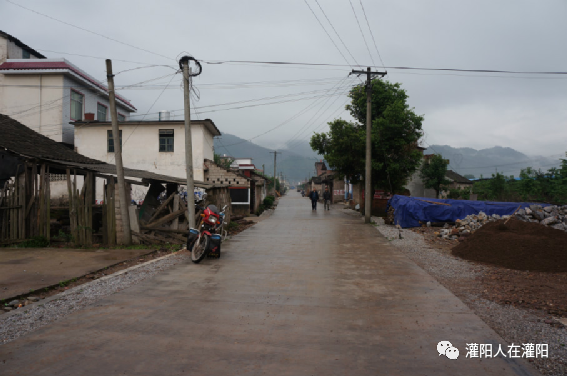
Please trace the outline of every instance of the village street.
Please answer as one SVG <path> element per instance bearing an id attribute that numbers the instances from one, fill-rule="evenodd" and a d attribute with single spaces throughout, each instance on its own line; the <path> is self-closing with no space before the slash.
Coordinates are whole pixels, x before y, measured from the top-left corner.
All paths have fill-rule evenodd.
<path id="1" fill-rule="evenodd" d="M 500 343 L 505 350 L 506 343 L 451 293 L 393 247 L 373 226 L 364 224 L 360 217 L 346 214 L 338 206 L 326 212 L 320 204 L 314 213 L 308 200 L 294 191 L 281 199 L 273 215 L 223 244 L 223 256 L 219 259 L 208 259 L 197 265 L 187 262 L 104 299 L 91 306 L 0 347 L 0 375 L 11 375 L 348 375 L 531 375 L 523 366 L 508 359 L 466 359 L 466 343 L 491 343 L 497 349 Z M 437 354 L 437 343 L 449 340 L 461 353 L 456 360 Z"/>

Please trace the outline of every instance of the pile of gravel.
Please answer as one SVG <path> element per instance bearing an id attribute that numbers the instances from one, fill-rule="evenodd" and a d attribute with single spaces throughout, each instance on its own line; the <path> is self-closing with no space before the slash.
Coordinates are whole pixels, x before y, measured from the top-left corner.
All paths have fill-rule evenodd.
<path id="1" fill-rule="evenodd" d="M 179 263 L 189 261 L 191 256 L 185 253 L 168 255 L 137 266 L 132 267 L 88 283 L 83 284 L 62 293 L 9 313 L 0 316 L 0 345 L 5 344 L 46 325 L 94 303 L 98 300 L 109 295 L 116 293 L 155 275 Z"/>
<path id="2" fill-rule="evenodd" d="M 567 375 L 567 329 L 556 328 L 545 323 L 540 312 L 519 309 L 512 306 L 503 305 L 481 298 L 475 288 L 478 288 L 478 282 L 473 283 L 476 277 L 481 276 L 488 267 L 472 263 L 431 248 L 425 241 L 422 235 L 409 230 L 401 230 L 391 225 L 385 225 L 382 218 L 373 217 L 377 230 L 384 236 L 405 255 L 434 277 L 443 285 L 457 296 L 472 310 L 507 342 L 516 344 L 531 343 L 547 343 L 549 347 L 549 359 L 534 359 L 533 365 L 544 375 L 557 376 Z"/>

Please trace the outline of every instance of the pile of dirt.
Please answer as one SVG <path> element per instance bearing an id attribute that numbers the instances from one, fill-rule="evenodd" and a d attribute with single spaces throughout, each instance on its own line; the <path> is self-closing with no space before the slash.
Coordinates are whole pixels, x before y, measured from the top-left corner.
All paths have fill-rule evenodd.
<path id="1" fill-rule="evenodd" d="M 512 219 L 505 224 L 504 220 L 488 223 L 453 248 L 452 254 L 467 260 L 490 264 L 511 269 L 547 272 L 567 272 L 567 233 L 538 224 Z"/>

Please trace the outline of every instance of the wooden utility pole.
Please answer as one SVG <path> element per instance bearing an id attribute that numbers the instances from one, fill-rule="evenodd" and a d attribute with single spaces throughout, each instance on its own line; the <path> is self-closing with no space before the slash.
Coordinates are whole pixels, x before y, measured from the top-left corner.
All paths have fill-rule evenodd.
<path id="1" fill-rule="evenodd" d="M 371 209 L 371 205 L 373 197 L 371 178 L 371 131 L 372 123 L 371 108 L 372 86 L 372 76 L 384 76 L 388 72 L 371 72 L 371 68 L 369 66 L 366 71 L 360 71 L 352 70 L 351 74 L 367 74 L 366 89 L 367 96 L 366 129 L 366 152 L 365 175 L 365 223 L 370 223 Z"/>
<path id="2" fill-rule="evenodd" d="M 184 114 L 185 136 L 185 148 L 187 192 L 187 205 L 189 228 L 195 228 L 195 214 L 194 191 L 194 182 L 192 156 L 192 141 L 190 119 L 190 95 L 189 78 L 190 74 L 189 61 L 187 59 L 182 60 L 183 70 L 184 94 Z"/>
<path id="3" fill-rule="evenodd" d="M 108 87 L 109 91 L 109 100 L 112 124 L 112 129 L 115 159 L 117 174 L 117 181 L 118 185 L 120 210 L 123 228 L 123 237 L 122 241 L 124 245 L 131 245 L 132 241 L 132 236 L 130 226 L 129 209 L 130 203 L 127 197 L 124 176 L 123 163 L 121 149 L 121 140 L 117 117 L 114 82 L 114 76 L 112 72 L 112 61 L 108 58 L 106 62 Z M 91 206 L 91 201 L 87 203 Z M 109 208 L 110 210 L 114 210 L 114 208 Z"/>
<path id="4" fill-rule="evenodd" d="M 273 151 L 275 152 L 269 152 L 274 154 L 274 175 L 273 173 L 274 181 L 274 193 L 276 189 L 276 160 L 277 154 L 281 154 L 281 152 Z"/>

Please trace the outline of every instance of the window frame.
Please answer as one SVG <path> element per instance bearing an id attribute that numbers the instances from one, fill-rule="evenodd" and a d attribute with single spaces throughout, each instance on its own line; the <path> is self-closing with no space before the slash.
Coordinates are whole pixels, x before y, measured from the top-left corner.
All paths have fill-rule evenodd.
<path id="1" fill-rule="evenodd" d="M 113 153 L 115 152 L 114 143 L 114 137 L 111 137 L 112 133 L 112 130 L 110 129 L 111 130 L 107 130 L 107 153 Z M 119 129 L 119 136 L 121 145 L 122 147 L 122 131 L 123 130 Z M 110 141 L 112 138 L 112 150 L 110 150 Z"/>
<path id="2" fill-rule="evenodd" d="M 73 88 L 70 89 L 71 92 L 70 95 L 70 119 L 73 121 L 82 121 L 84 117 L 85 111 L 85 94 L 80 91 Z M 73 117 L 73 105 L 72 105 L 74 100 L 72 96 L 73 92 L 80 95 L 82 98 L 81 115 L 81 119 L 77 119 Z"/>
<path id="3" fill-rule="evenodd" d="M 97 121 L 108 121 L 108 106 L 100 102 L 97 102 Z M 105 112 L 105 116 L 104 120 L 99 119 L 99 114 L 98 107 L 100 106 L 104 107 L 106 111 Z"/>
<path id="4" fill-rule="evenodd" d="M 26 50 L 27 49 L 22 49 L 22 59 L 31 59 L 31 55 L 30 51 Z"/>
<path id="5" fill-rule="evenodd" d="M 122 122 L 126 121 L 126 116 L 123 114 L 119 112 L 117 112 L 117 120 L 118 122 Z M 121 115 L 123 118 L 123 120 L 120 120 Z"/>
<path id="6" fill-rule="evenodd" d="M 175 136 L 174 129 L 159 129 L 158 132 L 158 151 L 161 153 L 173 153 L 175 150 L 174 144 Z M 167 141 L 164 145 L 164 149 L 166 150 L 162 150 L 162 131 L 171 131 L 171 137 L 169 137 L 169 134 L 164 134 L 164 139 L 170 139 L 172 140 L 171 145 L 167 145 Z M 169 146 L 171 146 L 171 150 L 167 150 Z"/>

